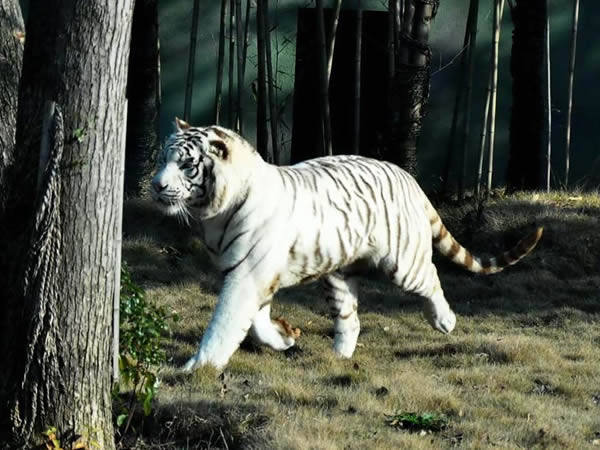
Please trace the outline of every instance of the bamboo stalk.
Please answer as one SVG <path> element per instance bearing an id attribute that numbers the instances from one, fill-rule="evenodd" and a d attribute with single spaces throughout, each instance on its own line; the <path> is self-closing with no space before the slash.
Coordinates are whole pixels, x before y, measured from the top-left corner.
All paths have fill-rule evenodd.
<path id="1" fill-rule="evenodd" d="M 265 7 L 263 12 L 264 16 L 263 22 L 265 29 L 265 44 L 267 77 L 268 97 L 271 131 L 272 150 L 273 154 L 273 161 L 277 166 L 280 162 L 280 152 L 278 142 L 278 121 L 276 100 L 272 61 L 271 46 L 270 24 L 268 12 L 269 11 L 268 0 L 264 0 Z"/>
<path id="2" fill-rule="evenodd" d="M 360 142 L 360 126 L 361 86 L 361 59 L 362 37 L 362 9 L 361 0 L 358 0 L 356 14 L 356 23 L 355 38 L 356 42 L 355 55 L 355 66 L 354 103 L 353 144 L 352 152 L 355 154 L 359 154 Z"/>
<path id="3" fill-rule="evenodd" d="M 546 191 L 550 192 L 551 160 L 552 149 L 551 142 L 552 133 L 551 128 L 552 119 L 551 114 L 551 82 L 550 37 L 549 8 L 549 1 L 546 0 L 546 17 L 545 32 L 546 48 L 545 46 L 546 82 L 547 86 L 546 103 L 545 107 L 547 116 L 546 127 L 547 136 L 546 163 Z"/>
<path id="4" fill-rule="evenodd" d="M 564 183 L 566 189 L 568 185 L 570 163 L 571 131 L 572 110 L 573 102 L 573 91 L 576 49 L 578 24 L 579 8 L 579 0 L 575 0 L 573 12 L 572 27 L 570 46 L 570 54 L 568 80 L 568 107 L 567 116 L 566 135 L 565 158 L 565 179 Z"/>
<path id="5" fill-rule="evenodd" d="M 479 196 L 481 188 L 483 175 L 483 163 L 485 151 L 485 146 L 488 128 L 489 128 L 489 117 L 491 100 L 492 86 L 493 68 L 491 63 L 491 68 L 489 74 L 487 87 L 486 102 L 484 110 L 484 115 L 479 147 L 478 168 L 476 191 L 477 196 Z M 503 17 L 504 2 L 502 2 L 500 9 L 500 17 Z M 512 9 L 512 2 L 509 0 L 509 3 Z"/>
<path id="6" fill-rule="evenodd" d="M 257 80 L 257 148 L 263 158 L 269 162 L 273 162 L 269 151 L 268 142 L 267 109 L 266 96 L 267 96 L 266 75 L 266 65 L 265 30 L 264 17 L 263 13 L 265 6 L 264 0 L 257 0 L 256 20 L 257 22 L 257 51 L 258 55 Z"/>
<path id="7" fill-rule="evenodd" d="M 228 128 L 233 129 L 235 126 L 236 118 L 234 101 L 235 97 L 234 88 L 235 66 L 235 0 L 230 0 L 229 17 L 229 57 L 228 80 Z"/>
<path id="8" fill-rule="evenodd" d="M 473 82 L 474 57 L 476 49 L 476 42 L 479 4 L 479 0 L 471 0 L 471 5 L 473 5 L 472 20 L 470 24 L 467 60 L 466 99 L 463 128 L 463 143 L 462 164 L 458 187 L 458 196 L 461 201 L 464 197 L 464 190 L 467 168 L 467 164 L 469 149 L 469 142 L 472 100 Z"/>
<path id="9" fill-rule="evenodd" d="M 337 28 L 338 26 L 342 0 L 335 0 L 334 13 L 332 25 L 329 40 L 328 58 L 327 65 L 327 82 L 329 83 L 331 75 L 333 58 Z"/>
<path id="10" fill-rule="evenodd" d="M 476 184 L 476 195 L 479 196 L 481 189 L 483 173 L 483 167 L 484 153 L 488 127 L 489 127 L 489 116 L 491 99 L 492 83 L 492 71 L 490 71 L 488 79 L 486 99 L 484 110 L 484 114 L 482 128 L 479 145 L 478 168 Z"/>
<path id="11" fill-rule="evenodd" d="M 490 121 L 488 162 L 487 185 L 486 197 L 489 198 L 492 186 L 493 168 L 494 146 L 496 110 L 497 91 L 498 81 L 498 56 L 500 32 L 504 0 L 495 0 L 494 11 L 494 30 L 493 37 L 492 60 L 492 86 L 490 110 Z"/>
<path id="12" fill-rule="evenodd" d="M 328 87 L 327 76 L 326 45 L 323 6 L 323 0 L 316 0 L 317 26 L 317 37 L 319 49 L 319 76 L 321 104 L 321 117 L 324 142 L 323 154 L 327 155 L 332 155 L 332 146 L 331 129 Z"/>
<path id="13" fill-rule="evenodd" d="M 194 0 L 192 15 L 192 24 L 190 36 L 190 44 L 186 85 L 186 89 L 184 101 L 184 119 L 187 123 L 190 121 L 193 87 L 193 83 L 195 64 L 195 57 L 197 38 L 197 32 L 199 16 L 199 0 Z"/>
<path id="14" fill-rule="evenodd" d="M 227 0 L 221 0 L 220 19 L 218 56 L 217 79 L 215 93 L 214 116 L 214 121 L 218 126 L 220 123 L 220 119 L 222 96 L 222 89 L 224 66 L 224 61 L 225 45 L 224 41 L 225 37 L 225 29 L 226 25 L 225 21 L 227 8 Z"/>
<path id="15" fill-rule="evenodd" d="M 244 44 L 243 39 L 242 20 L 241 22 L 242 12 L 241 0 L 236 0 L 236 35 L 237 40 L 236 44 L 237 58 L 237 110 L 236 131 L 241 134 L 243 133 L 243 103 L 242 105 L 243 96 L 244 74 L 242 70 L 243 62 L 243 46 Z"/>
<path id="16" fill-rule="evenodd" d="M 246 7 L 246 13 L 244 21 L 244 44 L 243 48 L 242 67 L 242 79 L 245 80 L 245 76 L 247 56 L 247 52 L 249 41 L 249 28 L 250 18 L 251 4 L 251 0 L 247 0 Z"/>
<path id="17" fill-rule="evenodd" d="M 388 60 L 388 92 L 391 92 L 392 81 L 395 73 L 395 61 L 396 35 L 395 31 L 396 11 L 396 0 L 388 0 L 388 40 L 387 44 L 388 46 L 387 50 Z"/>

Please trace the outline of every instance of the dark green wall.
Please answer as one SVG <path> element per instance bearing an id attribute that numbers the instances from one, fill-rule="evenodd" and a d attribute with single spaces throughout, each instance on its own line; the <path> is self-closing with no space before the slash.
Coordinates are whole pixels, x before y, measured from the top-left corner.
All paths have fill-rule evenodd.
<path id="1" fill-rule="evenodd" d="M 437 183 L 445 156 L 459 64 L 449 64 L 462 47 L 468 0 L 442 1 L 432 32 L 431 41 L 434 53 L 430 104 L 419 149 L 420 177 L 423 184 L 434 187 Z M 586 180 L 599 183 L 600 120 L 596 112 L 600 103 L 600 92 L 597 83 L 600 78 L 600 43 L 598 29 L 600 2 L 581 1 L 575 82 L 571 156 L 571 180 L 582 182 Z M 162 97 L 161 130 L 163 137 L 171 131 L 174 115 L 182 115 L 192 6 L 192 0 L 159 0 L 160 14 Z M 572 0 L 550 0 L 551 29 L 553 166 L 554 178 L 558 182 L 563 177 L 567 92 L 567 78 Z M 200 0 L 201 12 L 196 60 L 192 122 L 196 124 L 211 124 L 216 72 L 220 0 Z M 502 26 L 496 136 L 495 185 L 503 184 L 507 160 L 509 122 L 511 103 L 510 55 L 512 26 L 507 3 Z M 475 76 L 471 150 L 469 172 L 474 175 L 486 84 L 488 74 L 492 13 L 492 0 L 481 0 Z M 280 99 L 293 94 L 294 48 L 297 7 L 312 5 L 310 0 L 270 0 L 271 20 L 277 27 L 274 32 L 281 46 L 285 39 L 292 42 L 280 52 L 279 60 Z M 255 138 L 255 105 L 249 86 L 255 76 L 255 40 L 251 39 L 245 85 L 246 135 L 252 143 Z M 388 0 L 362 0 L 364 9 L 384 10 Z M 286 123 L 291 127 L 291 100 L 286 107 Z M 344 0 L 344 8 L 355 8 L 356 1 Z"/>

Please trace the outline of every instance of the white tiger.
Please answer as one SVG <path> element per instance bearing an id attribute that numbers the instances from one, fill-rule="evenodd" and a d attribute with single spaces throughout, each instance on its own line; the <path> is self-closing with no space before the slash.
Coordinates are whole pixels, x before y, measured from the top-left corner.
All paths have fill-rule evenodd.
<path id="1" fill-rule="evenodd" d="M 266 163 L 250 144 L 234 132 L 217 126 L 194 127 L 176 118 L 176 131 L 168 140 L 159 158 L 157 172 L 152 181 L 152 196 L 168 214 L 194 218 L 201 226 L 206 247 L 225 278 L 216 308 L 196 353 L 182 368 L 188 371 L 207 364 L 223 368 L 248 333 L 257 341 L 276 350 L 285 350 L 293 345 L 300 332 L 284 320 L 272 321 L 270 315 L 271 299 L 278 289 L 321 278 L 335 327 L 334 350 L 340 357 L 350 358 L 354 352 L 360 328 L 357 312 L 358 292 L 357 273 L 368 267 L 379 269 L 398 287 L 424 297 L 426 319 L 434 329 L 448 334 L 455 328 L 456 318 L 444 296 L 432 258 L 432 245 L 454 262 L 473 272 L 490 274 L 517 262 L 534 248 L 543 233 L 539 228 L 519 242 L 513 249 L 494 258 L 484 259 L 475 257 L 452 237 L 416 181 L 407 173 L 393 164 L 359 156 L 335 156 L 313 159 L 289 167 L 279 167 Z"/>

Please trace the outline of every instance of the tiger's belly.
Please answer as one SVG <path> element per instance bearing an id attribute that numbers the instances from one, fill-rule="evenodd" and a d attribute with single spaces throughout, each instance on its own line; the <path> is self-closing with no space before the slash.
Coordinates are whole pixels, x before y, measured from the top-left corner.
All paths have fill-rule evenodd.
<path id="1" fill-rule="evenodd" d="M 373 268 L 374 264 L 373 259 L 364 245 L 354 245 L 336 231 L 334 240 L 326 234 L 322 226 L 313 236 L 298 236 L 289 246 L 286 262 L 280 275 L 281 288 L 312 282 L 330 273 L 337 271 L 352 273 L 363 273 Z"/>

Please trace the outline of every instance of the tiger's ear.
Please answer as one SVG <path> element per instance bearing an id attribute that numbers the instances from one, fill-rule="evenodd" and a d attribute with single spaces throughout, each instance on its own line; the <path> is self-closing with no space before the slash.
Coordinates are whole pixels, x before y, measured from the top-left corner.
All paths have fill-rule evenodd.
<path id="1" fill-rule="evenodd" d="M 175 122 L 176 128 L 178 132 L 182 132 L 190 128 L 191 127 L 190 124 L 185 121 L 180 119 L 177 117 L 175 117 Z"/>
<path id="2" fill-rule="evenodd" d="M 219 139 L 213 139 L 209 141 L 211 147 L 210 151 L 214 154 L 216 154 L 219 158 L 223 160 L 227 160 L 229 156 L 229 150 L 226 141 Z"/>

